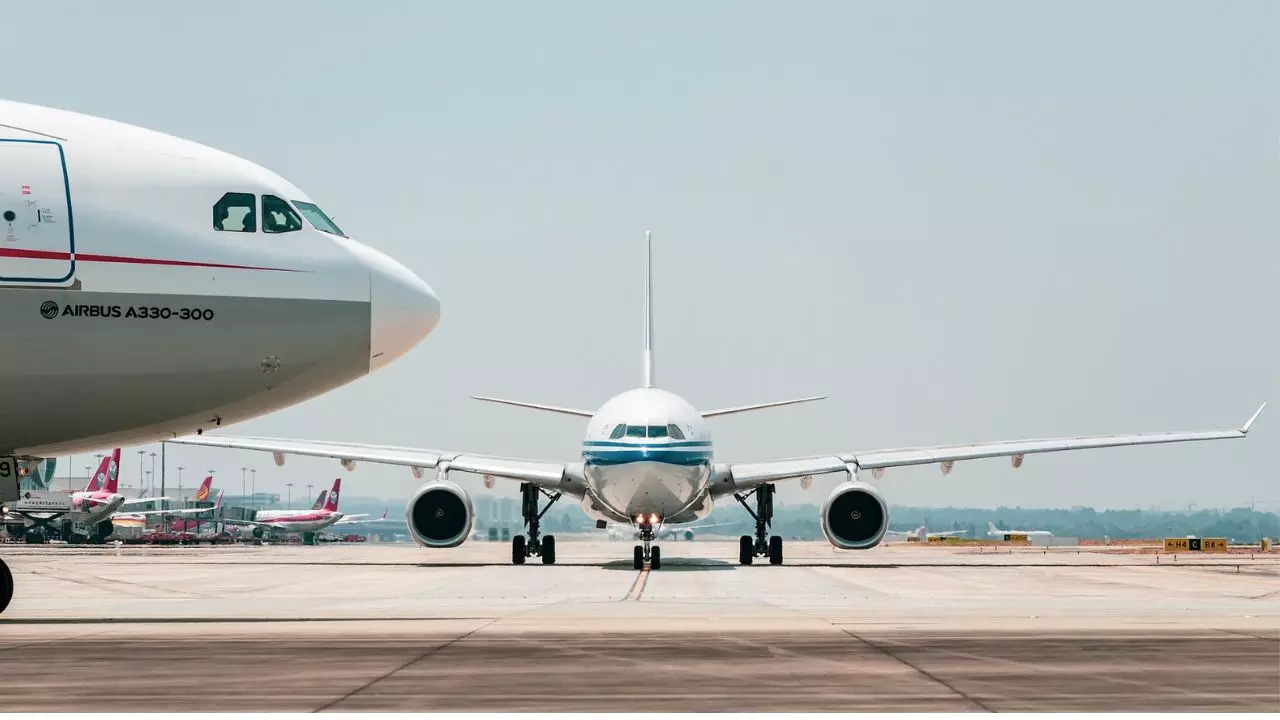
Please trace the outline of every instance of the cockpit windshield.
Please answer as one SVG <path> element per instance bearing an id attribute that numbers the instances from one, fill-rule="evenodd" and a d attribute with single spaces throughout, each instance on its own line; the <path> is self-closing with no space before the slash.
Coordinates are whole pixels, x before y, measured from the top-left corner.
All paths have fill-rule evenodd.
<path id="1" fill-rule="evenodd" d="M 300 213 L 318 230 L 343 237 L 347 237 L 317 205 L 310 203 L 295 200 L 293 203 Z"/>

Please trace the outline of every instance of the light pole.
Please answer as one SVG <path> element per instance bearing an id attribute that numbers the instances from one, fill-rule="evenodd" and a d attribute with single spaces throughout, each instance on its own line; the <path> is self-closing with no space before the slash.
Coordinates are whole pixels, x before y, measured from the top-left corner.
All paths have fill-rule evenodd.
<path id="1" fill-rule="evenodd" d="M 139 466 L 139 482 L 140 490 L 143 483 L 143 457 L 145 454 L 145 449 L 140 449 L 142 450 L 137 451 L 139 455 L 140 459 Z"/>
<path id="2" fill-rule="evenodd" d="M 90 474 L 92 470 L 92 466 L 85 466 L 86 472 L 86 476 L 87 478 L 91 477 Z M 89 480 L 86 481 L 86 487 L 88 484 Z"/>
<path id="3" fill-rule="evenodd" d="M 291 509 L 291 488 L 293 484 L 292 482 L 286 482 L 287 494 L 287 509 Z"/>
<path id="4" fill-rule="evenodd" d="M 307 486 L 307 498 L 309 502 L 312 497 L 313 484 L 308 483 Z"/>
<path id="5" fill-rule="evenodd" d="M 179 492 L 180 498 L 184 498 L 182 491 L 182 483 L 181 478 L 184 467 L 182 466 L 177 466 L 178 474 L 178 482 Z"/>
<path id="6" fill-rule="evenodd" d="M 256 469 L 250 468 L 251 483 L 250 490 L 251 494 L 255 499 L 255 508 L 256 506 Z"/>
<path id="7" fill-rule="evenodd" d="M 242 473 L 242 502 L 244 502 L 247 497 L 246 493 L 247 471 L 248 470 L 247 466 L 241 467 Z"/>

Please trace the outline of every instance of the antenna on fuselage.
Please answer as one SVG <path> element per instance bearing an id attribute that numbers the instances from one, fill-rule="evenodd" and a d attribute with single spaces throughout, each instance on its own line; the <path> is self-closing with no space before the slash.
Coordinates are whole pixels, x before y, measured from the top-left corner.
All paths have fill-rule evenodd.
<path id="1" fill-rule="evenodd" d="M 644 388 L 652 388 L 654 379 L 653 352 L 653 324 L 652 301 L 651 232 L 646 230 L 646 256 L 645 269 L 646 273 L 645 302 L 645 336 L 644 359 Z"/>

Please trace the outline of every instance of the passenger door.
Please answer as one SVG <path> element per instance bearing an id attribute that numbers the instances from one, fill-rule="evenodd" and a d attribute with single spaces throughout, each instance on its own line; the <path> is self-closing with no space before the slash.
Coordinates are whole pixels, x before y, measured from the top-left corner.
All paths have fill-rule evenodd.
<path id="1" fill-rule="evenodd" d="M 0 285 L 70 285 L 74 276 L 74 238 L 64 154 L 60 144 L 52 141 L 0 139 Z"/>

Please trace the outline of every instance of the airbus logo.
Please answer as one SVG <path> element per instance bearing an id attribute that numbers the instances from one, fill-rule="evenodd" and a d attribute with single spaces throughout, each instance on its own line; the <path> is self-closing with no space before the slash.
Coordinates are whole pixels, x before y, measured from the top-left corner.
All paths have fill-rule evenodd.
<path id="1" fill-rule="evenodd" d="M 46 319 L 51 319 L 57 317 L 59 313 L 59 307 L 57 303 L 50 300 L 42 303 L 40 307 L 40 315 Z"/>

